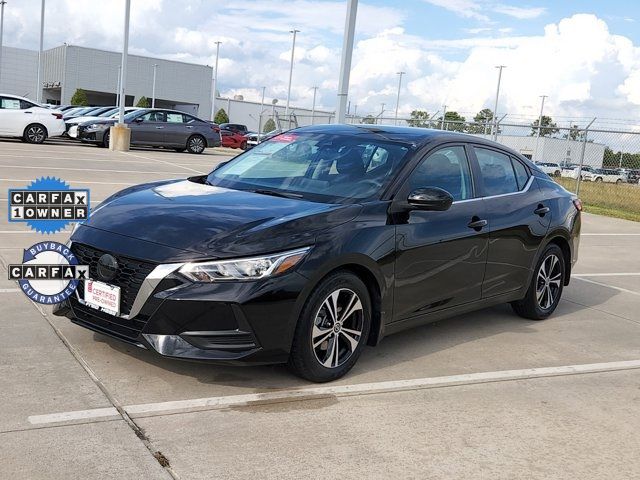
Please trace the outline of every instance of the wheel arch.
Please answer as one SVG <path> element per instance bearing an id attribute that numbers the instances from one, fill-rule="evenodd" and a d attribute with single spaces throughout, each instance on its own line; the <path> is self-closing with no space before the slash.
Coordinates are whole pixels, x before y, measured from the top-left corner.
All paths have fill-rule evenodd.
<path id="1" fill-rule="evenodd" d="M 24 127 L 23 134 L 23 138 L 26 138 L 26 133 L 29 127 L 36 125 L 41 127 L 44 129 L 45 133 L 45 141 L 49 136 L 47 127 L 43 123 L 37 122 L 32 122 L 28 124 Z"/>
<path id="2" fill-rule="evenodd" d="M 569 284 L 571 274 L 572 262 L 572 256 L 571 245 L 568 238 L 567 233 L 561 230 L 558 230 L 548 237 L 548 239 L 540 250 L 541 253 L 548 245 L 553 244 L 557 245 L 561 249 L 565 266 L 565 276 L 563 280 L 565 286 Z"/>

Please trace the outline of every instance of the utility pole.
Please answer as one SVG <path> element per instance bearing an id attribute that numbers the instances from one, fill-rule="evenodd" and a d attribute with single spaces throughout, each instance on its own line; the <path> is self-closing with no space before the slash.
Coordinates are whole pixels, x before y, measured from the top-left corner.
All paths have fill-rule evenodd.
<path id="1" fill-rule="evenodd" d="M 260 143 L 262 126 L 262 119 L 264 107 L 264 102 L 266 86 L 262 86 L 262 90 L 259 119 L 258 130 L 258 134 L 257 139 L 258 143 Z"/>
<path id="2" fill-rule="evenodd" d="M 619 164 L 619 168 L 622 168 L 623 155 L 623 151 L 620 152 Z"/>
<path id="3" fill-rule="evenodd" d="M 8 3 L 4 0 L 0 0 L 0 79 L 1 81 L 2 67 L 2 60 L 3 38 L 3 34 L 4 16 L 4 12 L 5 4 Z"/>
<path id="4" fill-rule="evenodd" d="M 348 95 L 350 74 L 354 40 L 356 19 L 357 13 L 358 0 L 347 0 L 347 7 L 343 39 L 338 90 L 338 97 L 336 117 L 336 124 L 345 123 L 346 117 L 346 106 Z"/>
<path id="5" fill-rule="evenodd" d="M 447 111 L 447 105 L 443 105 L 443 113 L 441 121 L 441 130 L 444 130 L 444 126 L 445 118 Z"/>
<path id="6" fill-rule="evenodd" d="M 152 94 L 152 98 L 151 107 L 155 109 L 155 100 L 156 94 L 155 96 L 156 88 L 156 72 L 158 65 L 159 64 L 153 64 L 153 79 Z"/>
<path id="7" fill-rule="evenodd" d="M 214 70 L 212 86 L 212 93 L 211 116 L 211 121 L 214 121 L 216 112 L 215 111 L 215 106 L 217 94 L 217 85 L 218 69 L 219 53 L 221 41 L 215 41 L 216 49 L 216 56 Z"/>
<path id="8" fill-rule="evenodd" d="M 540 95 L 541 101 L 541 105 L 539 117 L 538 122 L 538 128 L 536 137 L 535 160 L 537 162 L 542 160 L 542 158 L 539 159 L 538 151 L 539 145 L 539 140 L 541 135 L 543 114 L 545 99 L 549 96 L 545 95 Z"/>
<path id="9" fill-rule="evenodd" d="M 394 124 L 397 125 L 400 96 L 402 81 L 402 79 L 403 75 L 407 72 L 401 71 L 396 73 L 399 77 L 396 105 L 395 112 L 395 117 Z"/>
<path id="10" fill-rule="evenodd" d="M 44 19 L 45 15 L 45 0 L 41 0 L 41 8 L 40 31 L 39 50 L 38 54 L 38 58 L 36 92 L 36 102 L 41 104 L 42 96 L 42 63 L 41 59 L 43 50 Z"/>
<path id="11" fill-rule="evenodd" d="M 289 116 L 289 111 L 291 91 L 292 81 L 293 68 L 294 64 L 295 46 L 297 33 L 301 31 L 294 29 L 290 31 L 293 35 L 291 56 L 289 78 L 286 103 L 285 112 L 286 121 L 288 122 L 288 126 L 290 127 Z"/>
<path id="12" fill-rule="evenodd" d="M 311 125 L 314 125 L 315 115 L 316 97 L 318 88 L 320 88 L 318 86 L 314 86 L 313 88 L 312 86 L 313 92 L 313 99 L 311 115 Z"/>
<path id="13" fill-rule="evenodd" d="M 494 119 L 494 129 L 493 133 L 494 141 L 496 141 L 498 132 L 497 113 L 499 97 L 501 81 L 502 71 L 507 66 L 503 65 L 499 65 L 499 66 L 494 67 L 499 69 L 499 73 L 498 78 L 496 94 L 495 99 L 493 115 Z"/>

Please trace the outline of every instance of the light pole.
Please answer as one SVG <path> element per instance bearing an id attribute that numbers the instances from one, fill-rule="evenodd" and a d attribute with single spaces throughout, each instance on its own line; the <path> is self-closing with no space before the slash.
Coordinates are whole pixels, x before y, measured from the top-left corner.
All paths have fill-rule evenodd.
<path id="1" fill-rule="evenodd" d="M 124 36 L 121 70 L 119 109 L 118 125 L 124 126 L 124 111 L 126 95 L 125 93 L 127 66 L 128 52 L 129 32 L 130 10 L 130 4 L 131 0 L 125 0 Z"/>
<path id="2" fill-rule="evenodd" d="M 346 117 L 346 106 L 348 95 L 350 74 L 357 12 L 358 0 L 348 0 L 345 22 L 341 60 L 339 81 L 338 88 L 338 97 L 336 117 L 336 123 L 345 123 Z"/>
<path id="3" fill-rule="evenodd" d="M 152 96 L 151 107 L 155 109 L 155 102 L 156 94 L 155 96 L 156 86 L 156 76 L 158 64 L 153 64 L 153 77 Z"/>
<path id="4" fill-rule="evenodd" d="M 497 112 L 499 97 L 500 88 L 502 72 L 503 68 L 506 68 L 505 64 L 494 67 L 499 69 L 499 73 L 498 78 L 497 87 L 494 106 L 493 117 L 494 130 L 493 134 L 494 138 L 494 141 L 497 140 L 497 133 L 498 128 L 497 117 Z"/>
<path id="5" fill-rule="evenodd" d="M 290 31 L 293 35 L 292 47 L 291 56 L 289 78 L 287 96 L 286 102 L 285 113 L 285 117 L 287 122 L 290 127 L 289 116 L 289 111 L 291 90 L 294 59 L 295 50 L 296 36 L 300 31 L 296 29 Z"/>
<path id="6" fill-rule="evenodd" d="M 399 76 L 398 87 L 396 104 L 395 113 L 395 119 L 394 124 L 397 125 L 398 117 L 398 113 L 400 97 L 401 88 L 402 80 L 402 76 L 407 72 L 401 71 L 396 73 Z"/>
<path id="7" fill-rule="evenodd" d="M 41 0 L 41 13 L 40 32 L 40 36 L 38 58 L 36 92 L 36 102 L 41 104 L 42 92 L 42 71 L 42 64 L 41 60 L 43 49 L 44 20 L 45 10 L 45 0 Z"/>
<path id="8" fill-rule="evenodd" d="M 385 105 L 387 105 L 383 102 L 382 104 L 381 102 L 381 111 L 379 115 L 377 116 L 380 120 L 382 123 L 383 121 L 382 114 L 383 116 L 385 109 Z M 376 123 L 377 125 L 377 120 Z"/>
<path id="9" fill-rule="evenodd" d="M 118 66 L 117 82 L 116 97 L 116 104 L 118 107 L 120 103 L 119 98 L 120 100 L 120 94 L 121 74 L 121 66 Z"/>
<path id="10" fill-rule="evenodd" d="M 318 86 L 314 86 L 313 88 L 312 86 L 313 92 L 313 98 L 311 114 L 311 125 L 314 125 L 315 115 L 316 97 L 318 88 L 320 88 Z"/>
<path id="11" fill-rule="evenodd" d="M 212 87 L 213 91 L 212 94 L 211 117 L 211 121 L 214 121 L 216 112 L 215 111 L 215 106 L 217 94 L 217 85 L 218 69 L 219 53 L 221 41 L 215 41 L 216 49 L 216 55 L 214 71 Z"/>
<path id="12" fill-rule="evenodd" d="M 0 79 L 1 81 L 2 65 L 2 57 L 3 39 L 3 35 L 4 13 L 4 9 L 6 3 L 8 3 L 4 0 L 1 0 L 0 3 Z"/>
<path id="13" fill-rule="evenodd" d="M 443 105 L 443 113 L 441 121 L 441 130 L 444 130 L 444 126 L 445 118 L 447 110 L 447 105 Z"/>
<path id="14" fill-rule="evenodd" d="M 262 127 L 262 119 L 264 108 L 264 100 L 266 87 L 264 85 L 262 88 L 262 94 L 261 98 L 260 111 L 258 129 L 258 135 L 257 140 L 258 138 L 258 143 L 260 143 L 261 136 L 262 132 L 261 133 Z"/>
<path id="15" fill-rule="evenodd" d="M 536 162 L 540 161 L 538 158 L 538 152 L 540 135 L 541 135 L 543 113 L 545 100 L 547 97 L 547 95 L 542 95 L 540 96 L 541 100 L 541 105 L 539 117 L 538 122 L 538 128 L 536 138 L 535 156 L 535 160 Z"/>

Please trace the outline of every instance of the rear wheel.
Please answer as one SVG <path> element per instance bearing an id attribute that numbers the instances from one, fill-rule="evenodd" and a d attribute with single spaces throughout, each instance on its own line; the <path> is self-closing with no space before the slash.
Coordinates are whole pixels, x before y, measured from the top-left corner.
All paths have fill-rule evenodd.
<path id="1" fill-rule="evenodd" d="M 23 138 L 27 143 L 40 144 L 44 142 L 47 137 L 47 131 L 45 127 L 40 124 L 29 124 L 25 129 L 23 134 Z"/>
<path id="2" fill-rule="evenodd" d="M 596 183 L 599 183 L 603 181 L 604 180 L 600 177 L 597 177 L 595 180 Z"/>
<path id="3" fill-rule="evenodd" d="M 240 144 L 240 149 L 242 150 L 246 150 L 247 148 L 247 143 L 248 142 L 244 141 Z"/>
<path id="4" fill-rule="evenodd" d="M 309 298 L 298 320 L 288 365 L 294 373 L 308 380 L 316 382 L 326 382 L 342 377 L 354 366 L 366 342 L 371 324 L 371 302 L 367 288 L 359 278 L 351 273 L 342 271 L 332 274 L 319 284 Z"/>
<path id="5" fill-rule="evenodd" d="M 103 147 L 108 148 L 110 143 L 110 132 L 108 128 L 103 135 L 103 139 L 101 145 Z"/>
<path id="6" fill-rule="evenodd" d="M 622 183 L 622 179 L 617 179 L 616 182 L 616 184 L 620 184 Z"/>
<path id="7" fill-rule="evenodd" d="M 186 149 L 191 153 L 195 154 L 199 154 L 203 152 L 206 146 L 205 138 L 200 135 L 192 135 L 187 141 Z"/>
<path id="8" fill-rule="evenodd" d="M 545 319 L 553 313 L 557 306 L 561 297 L 564 285 L 565 269 L 564 257 L 561 249 L 555 243 L 547 246 L 536 266 L 535 272 L 528 289 L 525 298 L 519 301 L 511 303 L 512 307 L 517 314 L 525 318 L 536 320 L 541 320 Z"/>

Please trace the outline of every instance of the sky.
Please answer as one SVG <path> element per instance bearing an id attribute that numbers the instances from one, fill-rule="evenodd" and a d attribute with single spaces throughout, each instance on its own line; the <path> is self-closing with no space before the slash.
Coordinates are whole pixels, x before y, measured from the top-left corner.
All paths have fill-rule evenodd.
<path id="1" fill-rule="evenodd" d="M 587 123 L 592 116 L 613 123 L 640 123 L 640 2 L 633 0 L 527 0 L 523 2 L 512 0 L 359 0 L 349 97 L 352 114 L 357 105 L 357 114 L 379 114 L 383 102 L 388 116 L 395 110 L 399 71 L 404 71 L 399 108 L 400 116 L 407 116 L 414 108 L 434 113 L 445 105 L 471 119 L 481 108 L 493 108 L 498 72 L 495 65 L 505 65 L 498 111 L 514 121 L 537 118 L 541 95 L 548 95 L 544 111 L 560 123 Z M 311 107 L 314 86 L 318 86 L 317 108 L 335 109 L 346 0 L 237 0 L 229 3 L 210 0 L 132 0 L 130 52 L 209 65 L 215 62 L 215 41 L 221 41 L 218 86 L 223 96 L 242 94 L 246 100 L 259 100 L 262 86 L 266 86 L 267 101 L 286 98 L 292 35 L 288 31 L 298 28 L 292 91 L 292 106 Z M 79 1 L 75 0 L 50 0 L 46 2 L 45 49 L 65 43 L 117 51 L 122 48 L 124 0 Z M 8 0 L 5 12 L 5 46 L 38 49 L 40 0 Z"/>

